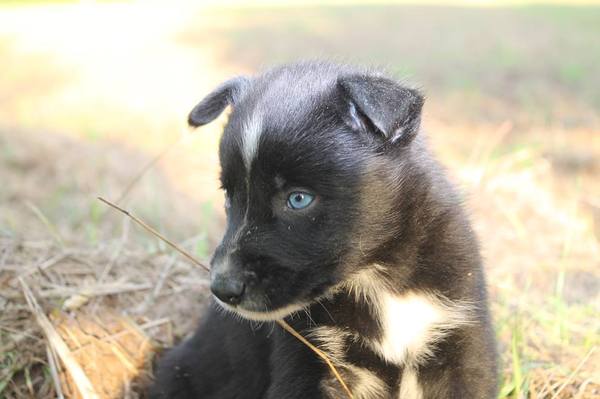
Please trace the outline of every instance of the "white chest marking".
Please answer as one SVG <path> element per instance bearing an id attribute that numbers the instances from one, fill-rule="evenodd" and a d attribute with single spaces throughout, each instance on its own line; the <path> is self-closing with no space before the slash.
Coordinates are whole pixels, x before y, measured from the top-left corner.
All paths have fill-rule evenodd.
<path id="1" fill-rule="evenodd" d="M 381 266 L 373 265 L 373 267 L 362 271 L 340 285 L 335 290 L 345 290 L 355 301 L 367 303 L 372 313 L 372 317 L 378 321 L 381 327 L 380 338 L 357 337 L 388 363 L 404 366 L 398 399 L 423 399 L 423 393 L 418 380 L 418 366 L 432 356 L 435 345 L 454 329 L 473 322 L 472 315 L 473 305 L 465 301 L 454 302 L 438 294 L 420 291 L 409 291 L 398 295 L 386 284 L 385 271 Z M 329 351 L 337 361 L 343 364 L 344 353 L 341 349 L 345 338 L 350 333 L 328 328 L 322 331 L 316 329 L 314 338 L 322 344 L 327 341 Z M 361 398 L 381 398 L 385 389 L 383 382 L 375 375 L 355 373 L 355 378 L 362 381 L 357 387 L 361 387 Z"/>
<path id="2" fill-rule="evenodd" d="M 447 318 L 440 306 L 424 295 L 414 294 L 408 294 L 401 296 L 396 296 L 385 292 L 378 297 L 380 316 L 380 321 L 382 328 L 382 337 L 373 343 L 385 360 L 395 364 L 403 364 L 415 361 L 429 352 L 429 346 L 433 343 L 438 328 L 446 322 Z"/>
<path id="3" fill-rule="evenodd" d="M 249 172 L 252 161 L 256 156 L 262 131 L 262 119 L 258 113 L 254 113 L 243 125 L 241 135 L 242 133 L 242 154 L 247 171 Z"/>
<path id="4" fill-rule="evenodd" d="M 343 285 L 357 301 L 363 301 L 370 305 L 374 317 L 378 319 L 382 329 L 380 338 L 376 340 L 366 340 L 367 344 L 371 346 L 382 358 L 391 363 L 399 365 L 416 365 L 431 356 L 435 345 L 451 330 L 471 322 L 471 306 L 465 303 L 453 302 L 441 296 L 425 292 L 410 291 L 398 295 L 388 288 L 378 272 L 378 266 L 358 274 Z"/>
<path id="5" fill-rule="evenodd" d="M 406 367 L 402 373 L 402 377 L 399 395 L 397 399 L 422 399 L 423 395 L 421 388 L 418 383 L 417 372 L 412 368 Z"/>

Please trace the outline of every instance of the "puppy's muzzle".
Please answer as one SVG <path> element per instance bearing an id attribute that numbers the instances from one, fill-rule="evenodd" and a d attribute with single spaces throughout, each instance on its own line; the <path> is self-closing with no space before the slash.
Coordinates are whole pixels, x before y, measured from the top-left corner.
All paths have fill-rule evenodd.
<path id="1" fill-rule="evenodd" d="M 243 270 L 243 264 L 238 252 L 234 250 L 232 254 L 222 246 L 217 249 L 211 263 L 211 290 L 215 297 L 225 304 L 233 306 L 239 305 L 245 298 L 248 294 L 247 288 L 249 283 L 247 274 Z"/>

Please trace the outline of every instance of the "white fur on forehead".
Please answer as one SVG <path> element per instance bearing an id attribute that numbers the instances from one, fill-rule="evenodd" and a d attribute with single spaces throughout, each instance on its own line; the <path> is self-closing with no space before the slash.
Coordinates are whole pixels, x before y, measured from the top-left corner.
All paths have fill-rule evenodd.
<path id="1" fill-rule="evenodd" d="M 337 79 L 343 75 L 360 73 L 375 76 L 381 75 L 378 71 L 358 68 L 352 66 L 320 61 L 309 61 L 289 64 L 271 69 L 253 79 L 253 87 L 245 92 L 238 103 L 243 104 L 246 98 L 256 102 L 253 112 L 242 123 L 242 152 L 245 165 L 248 170 L 252 161 L 256 156 L 264 126 L 271 124 L 278 127 L 284 131 L 293 131 L 297 124 L 303 124 L 312 108 L 320 104 L 323 100 L 323 95 L 329 92 L 337 83 Z"/>
<path id="2" fill-rule="evenodd" d="M 258 151 L 259 144 L 263 127 L 262 120 L 262 116 L 257 112 L 253 112 L 247 120 L 242 124 L 242 152 L 245 165 L 247 170 L 250 170 L 250 166 Z"/>

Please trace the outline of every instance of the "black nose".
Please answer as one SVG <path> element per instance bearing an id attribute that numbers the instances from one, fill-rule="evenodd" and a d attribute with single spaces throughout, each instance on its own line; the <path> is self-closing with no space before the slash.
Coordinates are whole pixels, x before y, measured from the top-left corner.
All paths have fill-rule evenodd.
<path id="1" fill-rule="evenodd" d="M 211 283 L 211 292 L 220 300 L 231 305 L 236 305 L 240 303 L 244 294 L 245 288 L 245 284 L 239 280 L 229 277 L 224 276 L 222 277 L 215 277 Z"/>

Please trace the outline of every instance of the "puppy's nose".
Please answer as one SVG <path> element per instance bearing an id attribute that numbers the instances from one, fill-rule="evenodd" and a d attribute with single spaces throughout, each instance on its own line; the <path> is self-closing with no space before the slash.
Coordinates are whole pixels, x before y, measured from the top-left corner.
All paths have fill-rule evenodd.
<path id="1" fill-rule="evenodd" d="M 213 294 L 220 300 L 230 305 L 236 305 L 240 303 L 245 291 L 245 284 L 242 282 L 234 278 L 224 276 L 214 278 L 210 287 Z"/>

